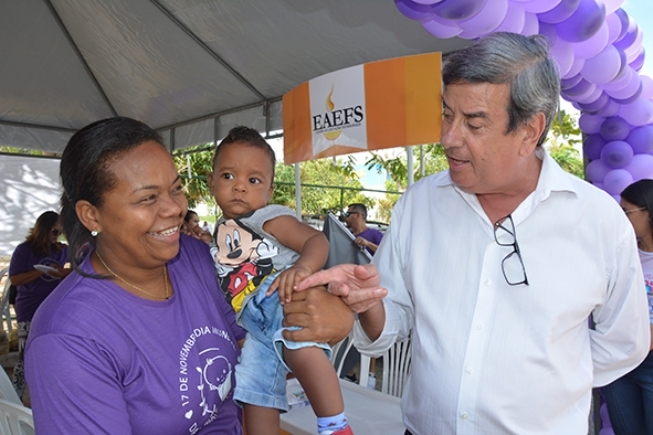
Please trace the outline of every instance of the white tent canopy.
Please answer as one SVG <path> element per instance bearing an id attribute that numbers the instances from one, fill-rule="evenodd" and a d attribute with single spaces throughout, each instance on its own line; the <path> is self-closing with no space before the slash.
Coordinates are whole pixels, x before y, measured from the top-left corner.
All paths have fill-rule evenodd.
<path id="1" fill-rule="evenodd" d="M 220 139 L 233 125 L 244 124 L 268 133 L 281 130 L 281 96 L 292 88 L 317 76 L 353 65 L 400 56 L 436 51 L 449 52 L 470 43 L 460 39 L 438 40 L 423 29 L 421 25 L 402 16 L 391 0 L 11 0 L 0 2 L 0 144 L 22 148 L 61 152 L 73 132 L 96 120 L 117 115 L 139 119 L 161 132 L 172 151 Z"/>

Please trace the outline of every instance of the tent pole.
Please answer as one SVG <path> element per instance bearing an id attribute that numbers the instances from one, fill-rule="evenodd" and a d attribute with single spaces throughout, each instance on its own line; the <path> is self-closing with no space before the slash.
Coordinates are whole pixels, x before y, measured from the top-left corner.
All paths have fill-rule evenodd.
<path id="1" fill-rule="evenodd" d="M 295 186 L 296 196 L 295 194 L 296 200 L 296 213 L 297 217 L 300 222 L 302 221 L 301 192 L 300 172 L 299 163 L 294 163 Z"/>
<path id="2" fill-rule="evenodd" d="M 413 184 L 414 180 L 414 173 L 413 150 L 413 146 L 408 146 L 407 148 L 406 146 L 407 158 L 407 186 L 411 186 Z"/>

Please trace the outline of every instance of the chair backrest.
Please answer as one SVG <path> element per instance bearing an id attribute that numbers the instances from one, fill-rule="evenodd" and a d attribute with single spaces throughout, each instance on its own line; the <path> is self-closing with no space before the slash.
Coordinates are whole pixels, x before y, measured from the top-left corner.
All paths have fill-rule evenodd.
<path id="1" fill-rule="evenodd" d="M 0 315 L 3 317 L 0 319 L 0 323 L 4 320 L 6 323 L 6 329 L 7 333 L 11 332 L 12 328 L 12 322 L 10 309 L 9 302 L 9 296 L 11 283 L 8 274 L 9 268 L 3 268 L 0 272 L 0 279 L 6 274 L 7 276 L 2 293 L 0 301 Z"/>
<path id="2" fill-rule="evenodd" d="M 402 396 L 404 386 L 410 373 L 411 363 L 411 348 L 410 338 L 397 342 L 383 354 L 383 373 L 381 391 L 384 393 L 399 397 Z"/>
<path id="3" fill-rule="evenodd" d="M 347 355 L 353 346 L 353 342 L 352 338 L 351 333 L 349 335 L 332 347 L 332 351 L 330 359 L 337 373 L 338 377 L 341 377 L 342 372 L 346 359 Z"/>
<path id="4" fill-rule="evenodd" d="M 34 423 L 31 409 L 24 406 L 13 403 L 4 399 L 0 399 L 0 433 L 4 435 L 27 435 L 34 434 Z"/>
<path id="5" fill-rule="evenodd" d="M 14 388 L 12 383 L 6 371 L 0 366 L 0 399 L 6 400 L 15 404 L 22 405 L 22 402 Z"/>

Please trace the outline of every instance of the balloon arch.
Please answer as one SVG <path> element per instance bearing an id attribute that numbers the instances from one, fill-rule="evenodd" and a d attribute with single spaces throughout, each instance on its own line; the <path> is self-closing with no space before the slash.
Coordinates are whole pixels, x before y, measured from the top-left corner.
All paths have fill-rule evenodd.
<path id="1" fill-rule="evenodd" d="M 581 111 L 579 126 L 585 137 L 582 148 L 587 159 L 586 177 L 593 184 L 609 193 L 618 200 L 623 189 L 634 181 L 644 178 L 653 178 L 653 78 L 639 74 L 644 62 L 643 34 L 633 19 L 620 7 L 624 0 L 395 0 L 396 6 L 404 16 L 421 22 L 422 26 L 437 38 L 450 38 L 456 36 L 467 39 L 475 39 L 496 31 L 508 31 L 526 35 L 541 34 L 547 37 L 550 45 L 550 56 L 558 65 L 561 78 L 561 96 Z"/>

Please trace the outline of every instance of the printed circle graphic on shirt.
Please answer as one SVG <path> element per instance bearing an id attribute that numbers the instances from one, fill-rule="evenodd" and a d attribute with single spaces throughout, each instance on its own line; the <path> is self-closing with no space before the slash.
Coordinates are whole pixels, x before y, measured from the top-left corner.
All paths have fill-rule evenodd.
<path id="1" fill-rule="evenodd" d="M 224 354 L 231 354 L 236 347 L 226 330 L 213 326 L 204 326 L 193 329 L 179 352 L 179 389 L 183 414 L 190 424 L 189 433 L 195 433 L 202 427 L 210 423 L 214 420 L 221 405 L 232 393 L 235 382 L 234 364 Z"/>

